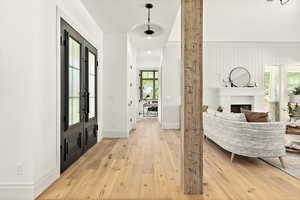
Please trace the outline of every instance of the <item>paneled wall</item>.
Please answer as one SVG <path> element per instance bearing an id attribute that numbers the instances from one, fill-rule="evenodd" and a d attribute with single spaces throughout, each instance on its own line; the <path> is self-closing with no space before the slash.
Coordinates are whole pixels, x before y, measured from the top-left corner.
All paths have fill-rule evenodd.
<path id="1" fill-rule="evenodd" d="M 204 94 L 204 103 L 214 107 L 218 106 L 217 90 L 216 89 L 224 86 L 221 80 L 227 79 L 231 70 L 237 66 L 241 66 L 247 68 L 251 74 L 253 81 L 258 83 L 259 87 L 263 87 L 263 75 L 265 66 L 279 65 L 286 66 L 284 65 L 299 64 L 300 62 L 300 43 L 284 43 L 279 42 L 275 43 L 271 42 L 205 42 L 204 47 L 204 85 L 205 89 Z"/>
<path id="2" fill-rule="evenodd" d="M 161 73 L 161 127 L 165 129 L 176 129 L 180 128 L 180 120 L 181 88 L 181 84 L 180 80 L 181 72 L 181 64 L 180 60 L 181 56 L 181 46 L 180 42 L 168 42 L 164 49 L 162 66 Z"/>

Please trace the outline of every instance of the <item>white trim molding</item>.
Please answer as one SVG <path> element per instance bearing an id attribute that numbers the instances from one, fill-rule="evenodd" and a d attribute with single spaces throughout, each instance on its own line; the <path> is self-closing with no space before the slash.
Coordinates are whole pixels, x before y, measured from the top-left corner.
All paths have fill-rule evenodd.
<path id="1" fill-rule="evenodd" d="M 103 138 L 128 138 L 129 134 L 129 133 L 125 131 L 113 130 L 104 130 L 103 133 Z"/>
<path id="2" fill-rule="evenodd" d="M 38 197 L 41 193 L 45 190 L 56 180 L 60 177 L 60 172 L 56 169 L 54 169 L 49 172 L 49 173 L 42 177 L 38 180 L 35 182 L 34 187 L 34 198 Z"/>
<path id="3" fill-rule="evenodd" d="M 7 200 L 30 200 L 34 199 L 34 195 L 33 197 L 34 191 L 34 184 L 32 183 L 13 183 L 5 184 L 0 183 L 0 199 Z"/>
<path id="4" fill-rule="evenodd" d="M 180 123 L 162 123 L 161 126 L 162 129 L 180 129 Z"/>

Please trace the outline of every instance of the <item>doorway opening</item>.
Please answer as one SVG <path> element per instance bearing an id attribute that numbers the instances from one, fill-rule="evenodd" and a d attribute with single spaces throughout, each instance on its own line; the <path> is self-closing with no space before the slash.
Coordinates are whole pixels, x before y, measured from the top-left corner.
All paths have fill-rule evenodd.
<path id="1" fill-rule="evenodd" d="M 141 113 L 143 118 L 148 117 L 158 117 L 159 97 L 159 71 L 157 70 L 140 70 L 139 74 L 140 80 L 140 85 L 139 89 L 140 95 L 140 101 L 142 104 L 142 113 Z"/>
<path id="2" fill-rule="evenodd" d="M 294 108 L 299 102 L 291 102 L 290 99 L 294 94 L 296 89 L 300 87 L 300 66 L 294 65 L 279 65 L 277 66 L 266 66 L 264 72 L 264 84 L 265 96 L 264 98 L 265 108 L 271 115 L 272 121 L 287 121 L 291 115 L 289 107 L 292 103 L 292 109 L 296 109 Z"/>

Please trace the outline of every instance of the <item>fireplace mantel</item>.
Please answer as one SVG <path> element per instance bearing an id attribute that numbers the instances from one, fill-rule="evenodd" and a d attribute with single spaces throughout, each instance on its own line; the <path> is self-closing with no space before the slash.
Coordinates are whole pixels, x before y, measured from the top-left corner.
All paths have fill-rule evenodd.
<path id="1" fill-rule="evenodd" d="M 225 111 L 230 112 L 231 106 L 232 105 L 250 104 L 252 106 L 252 110 L 255 111 L 263 111 L 264 109 L 264 90 L 261 88 L 234 88 L 229 87 L 225 88 L 219 88 L 218 91 L 219 96 L 220 104 Z"/>

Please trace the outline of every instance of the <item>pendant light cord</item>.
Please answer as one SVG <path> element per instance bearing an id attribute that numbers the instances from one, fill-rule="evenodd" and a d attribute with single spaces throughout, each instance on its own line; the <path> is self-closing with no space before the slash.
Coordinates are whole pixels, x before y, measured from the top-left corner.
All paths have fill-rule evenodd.
<path id="1" fill-rule="evenodd" d="M 150 30 L 150 8 L 148 8 L 148 30 Z"/>

